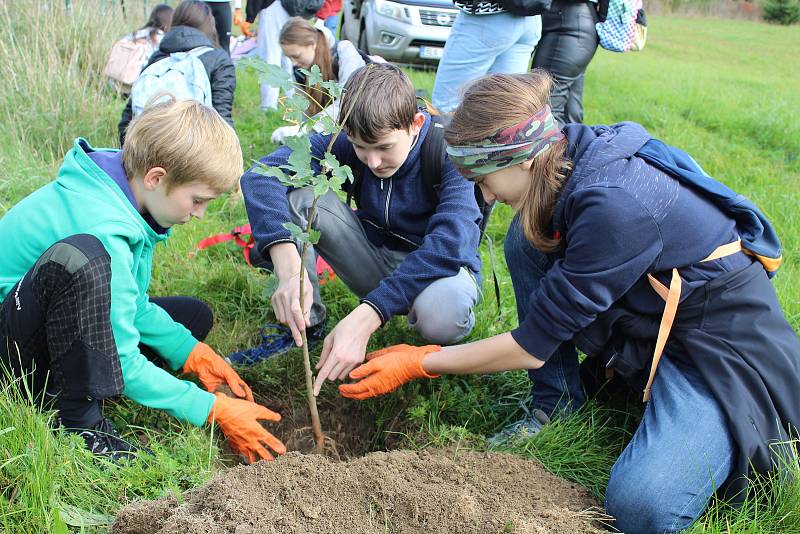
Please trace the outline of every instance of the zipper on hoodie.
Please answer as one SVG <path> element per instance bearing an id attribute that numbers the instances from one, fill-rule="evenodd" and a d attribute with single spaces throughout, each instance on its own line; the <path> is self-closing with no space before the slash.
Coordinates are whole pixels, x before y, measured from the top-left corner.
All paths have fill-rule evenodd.
<path id="1" fill-rule="evenodd" d="M 388 189 L 386 197 L 384 214 L 385 222 L 386 227 L 387 231 L 390 231 L 389 220 L 389 208 L 392 191 L 392 179 L 391 176 L 388 180 Z M 383 179 L 382 182 L 383 184 Z"/>

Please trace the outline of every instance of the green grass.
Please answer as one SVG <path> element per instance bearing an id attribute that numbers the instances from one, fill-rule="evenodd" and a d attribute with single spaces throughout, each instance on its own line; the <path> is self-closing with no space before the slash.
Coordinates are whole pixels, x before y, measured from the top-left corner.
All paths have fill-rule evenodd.
<path id="1" fill-rule="evenodd" d="M 656 136 L 689 151 L 709 172 L 756 201 L 777 226 L 785 245 L 785 263 L 775 283 L 786 314 L 795 329 L 800 329 L 797 208 L 800 197 L 800 117 L 797 108 L 800 30 L 741 21 L 651 17 L 648 47 L 643 53 L 613 54 L 600 50 L 589 68 L 584 98 L 588 124 L 638 120 Z M 75 438 L 48 430 L 50 413 L 41 414 L 9 387 L 0 390 L 0 532 L 105 531 L 104 521 L 128 501 L 184 491 L 203 482 L 221 467 L 220 454 L 207 428 L 197 429 L 176 422 L 165 415 L 121 400 L 106 409 L 127 437 L 145 437 L 156 455 L 119 468 L 94 462 Z M 39 32 L 31 32 L 16 14 L 21 7 L 0 3 L 0 32 L 14 37 L 0 44 L 0 214 L 55 174 L 61 157 L 75 136 L 85 136 L 96 146 L 115 146 L 117 120 L 123 104 L 103 84 L 99 73 L 112 39 L 137 25 L 142 2 L 126 1 L 137 22 L 125 23 L 117 9 L 95 16 L 111 4 L 100 0 L 73 1 L 76 17 L 68 18 L 59 2 L 20 1 L 38 16 Z M 201 238 L 247 221 L 244 207 L 234 197 L 216 200 L 203 220 L 176 229 L 170 243 L 157 252 L 151 294 L 193 294 L 212 305 L 218 321 L 208 341 L 223 353 L 255 343 L 259 325 L 272 317 L 264 290 L 265 276 L 245 266 L 237 247 L 225 244 L 192 256 L 194 244 Z M 393 434 L 375 436 L 372 446 L 454 446 L 484 449 L 484 438 L 512 420 L 530 385 L 523 371 L 490 376 L 456 377 L 410 384 L 391 396 L 358 404 L 354 411 Z M 514 442 L 509 451 L 541 460 L 550 471 L 585 485 L 601 498 L 610 468 L 635 427 L 635 416 L 592 403 L 573 416 L 553 424 L 535 439 Z M 793 482 L 757 482 L 757 495 L 736 511 L 716 502 L 693 532 L 800 532 L 800 472 Z M 490 223 L 502 293 L 499 310 L 487 279 L 472 340 L 503 332 L 516 325 L 516 312 L 510 279 L 502 257 L 502 239 L 512 212 L 501 206 Z M 250 74 L 239 78 L 233 114 L 247 162 L 273 150 L 268 137 L 281 118 L 258 110 L 258 85 Z M 302 403 L 303 389 L 297 353 L 242 371 L 261 399 L 292 397 Z M 343 316 L 358 302 L 339 281 L 323 288 L 333 321 Z M 371 347 L 418 340 L 398 317 L 374 335 Z M 416 87 L 431 90 L 433 72 L 411 72 Z M 327 387 L 321 397 L 321 413 L 338 401 L 334 387 Z M 486 243 L 481 252 L 488 261 Z"/>

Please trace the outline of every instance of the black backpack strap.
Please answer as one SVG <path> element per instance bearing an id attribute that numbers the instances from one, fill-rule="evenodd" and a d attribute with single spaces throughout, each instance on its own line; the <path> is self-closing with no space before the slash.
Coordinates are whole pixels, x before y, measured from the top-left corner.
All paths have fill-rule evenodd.
<path id="1" fill-rule="evenodd" d="M 445 122 L 441 116 L 431 115 L 431 124 L 420 149 L 421 165 L 421 171 L 423 179 L 428 188 L 438 198 L 439 191 L 441 184 L 441 178 L 443 163 L 446 156 L 446 145 L 444 139 Z"/>

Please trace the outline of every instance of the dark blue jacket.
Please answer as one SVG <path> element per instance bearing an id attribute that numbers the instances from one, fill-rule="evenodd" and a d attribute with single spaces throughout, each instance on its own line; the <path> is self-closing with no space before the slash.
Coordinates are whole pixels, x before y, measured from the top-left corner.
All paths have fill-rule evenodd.
<path id="1" fill-rule="evenodd" d="M 623 123 L 612 126 L 567 125 L 564 130 L 569 142 L 568 155 L 574 166 L 554 211 L 553 228 L 563 235 L 563 246 L 555 262 L 530 300 L 526 318 L 511 335 L 526 351 L 545 361 L 560 344 L 572 338 L 618 301 L 633 312 L 660 315 L 665 306 L 647 282 L 646 273 L 667 273 L 657 277 L 669 286 L 669 271 L 677 266 L 684 281 L 681 301 L 685 300 L 698 287 L 726 272 L 739 270 L 751 264 L 754 259 L 742 253 L 700 264 L 716 247 L 739 239 L 735 222 L 707 199 L 634 155 L 651 137 L 643 127 L 634 123 Z"/>
<path id="2" fill-rule="evenodd" d="M 334 143 L 331 151 L 338 161 L 355 169 L 362 169 L 359 189 L 354 196 L 358 199 L 357 214 L 370 241 L 375 245 L 411 252 L 397 269 L 362 300 L 373 307 L 384 323 L 395 315 L 407 314 L 416 297 L 435 280 L 456 275 L 461 267 L 467 267 L 477 275 L 480 271 L 481 262 L 477 251 L 480 234 L 478 225 L 481 215 L 475 199 L 473 184 L 465 180 L 448 159 L 443 163 L 441 185 L 437 196 L 425 185 L 421 174 L 420 147 L 429 129 L 430 117 L 427 113 L 425 123 L 405 162 L 393 176 L 383 179 L 377 177 L 358 160 L 351 142 L 343 132 Z M 277 243 L 292 241 L 290 232 L 282 226 L 290 220 L 287 196 L 288 189 L 277 180 L 254 173 L 251 168 L 240 180 L 246 207 L 258 251 L 268 258 L 268 248 Z M 317 161 L 323 157 L 331 136 L 318 134 L 311 137 L 312 157 L 318 171 Z M 260 160 L 266 165 L 272 167 L 285 165 L 292 150 L 284 146 Z"/>

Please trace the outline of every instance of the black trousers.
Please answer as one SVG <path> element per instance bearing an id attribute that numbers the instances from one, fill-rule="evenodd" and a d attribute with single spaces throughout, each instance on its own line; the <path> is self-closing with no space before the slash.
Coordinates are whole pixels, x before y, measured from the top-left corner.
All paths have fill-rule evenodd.
<path id="1" fill-rule="evenodd" d="M 554 0 L 551 9 L 542 14 L 542 35 L 534 54 L 532 67 L 545 69 L 552 75 L 554 83 L 551 90 L 550 105 L 555 118 L 562 124 L 583 122 L 583 105 L 582 100 L 585 72 L 596 51 L 598 41 L 595 25 L 599 20 L 594 4 L 587 2 L 572 2 L 561 0 Z"/>
<path id="2" fill-rule="evenodd" d="M 111 260 L 102 243 L 93 235 L 79 234 L 64 239 L 51 246 L 8 294 L 0 307 L 0 364 L 16 378 L 23 380 L 36 402 L 55 399 L 56 407 L 68 406 L 73 413 L 79 405 L 91 406 L 101 399 L 120 394 L 124 388 L 120 363 L 110 321 L 111 293 Z M 199 341 L 205 338 L 214 322 L 211 310 L 200 300 L 188 297 L 161 297 L 150 300 L 165 309 L 174 320 L 184 324 Z M 157 358 L 155 350 L 141 345 L 142 352 L 151 359 Z M 8 379 L 5 372 L 0 372 L 0 381 Z"/>
<path id="3" fill-rule="evenodd" d="M 206 2 L 211 11 L 215 21 L 215 25 L 221 47 L 230 55 L 230 43 L 232 24 L 232 14 L 230 2 Z"/>

